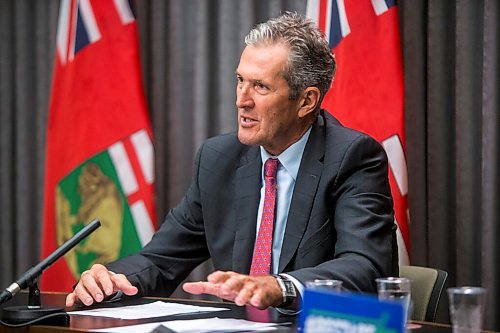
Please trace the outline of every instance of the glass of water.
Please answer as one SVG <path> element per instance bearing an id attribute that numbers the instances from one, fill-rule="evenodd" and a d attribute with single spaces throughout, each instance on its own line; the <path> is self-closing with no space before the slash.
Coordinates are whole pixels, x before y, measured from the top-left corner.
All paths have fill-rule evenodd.
<path id="1" fill-rule="evenodd" d="M 323 280 L 315 279 L 317 280 L 310 281 L 306 281 L 306 288 L 310 289 L 328 291 L 341 291 L 342 281 L 338 280 Z"/>
<path id="2" fill-rule="evenodd" d="M 388 277 L 386 278 L 377 278 L 376 280 L 379 300 L 385 300 L 397 302 L 401 303 L 403 306 L 403 317 L 404 323 L 406 323 L 411 316 L 409 315 L 411 307 L 410 308 L 411 296 L 411 284 L 409 279 L 400 277 Z"/>
<path id="3" fill-rule="evenodd" d="M 448 288 L 450 313 L 453 333 L 477 333 L 481 332 L 482 328 L 483 317 L 486 289 L 479 287 L 460 287 L 456 288 Z"/>

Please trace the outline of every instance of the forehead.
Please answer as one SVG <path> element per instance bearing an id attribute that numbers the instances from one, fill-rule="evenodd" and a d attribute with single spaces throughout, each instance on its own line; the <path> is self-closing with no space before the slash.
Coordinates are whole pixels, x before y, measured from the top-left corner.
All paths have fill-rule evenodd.
<path id="1" fill-rule="evenodd" d="M 240 62 L 237 69 L 237 73 L 244 76 L 256 76 L 255 78 L 275 77 L 281 73 L 285 68 L 287 64 L 289 53 L 289 48 L 286 44 L 278 43 L 276 44 L 265 44 L 249 45 L 245 47 L 240 58 Z"/>

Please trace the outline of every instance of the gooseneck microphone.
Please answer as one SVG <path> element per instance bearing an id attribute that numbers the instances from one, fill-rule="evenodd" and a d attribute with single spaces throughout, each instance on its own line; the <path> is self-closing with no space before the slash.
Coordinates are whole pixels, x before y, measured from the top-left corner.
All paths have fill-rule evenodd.
<path id="1" fill-rule="evenodd" d="M 0 304 L 8 301 L 18 292 L 23 289 L 34 286 L 38 289 L 36 285 L 38 279 L 42 272 L 70 250 L 76 246 L 79 242 L 88 236 L 102 225 L 98 219 L 94 219 L 86 226 L 71 238 L 58 248 L 42 261 L 28 270 L 13 283 L 0 293 Z M 28 311 L 32 308 L 40 308 L 39 304 L 35 304 L 35 306 L 28 306 L 26 310 L 17 309 L 17 311 Z M 8 309 L 4 309 L 4 311 Z"/>
<path id="2" fill-rule="evenodd" d="M 41 262 L 27 271 L 18 279 L 4 290 L 0 295 L 0 304 L 1 304 L 11 299 L 19 290 L 27 288 L 35 282 L 41 274 L 42 272 L 79 243 L 79 242 L 85 238 L 98 228 L 101 224 L 99 220 L 95 219 L 76 234 L 53 252 Z"/>

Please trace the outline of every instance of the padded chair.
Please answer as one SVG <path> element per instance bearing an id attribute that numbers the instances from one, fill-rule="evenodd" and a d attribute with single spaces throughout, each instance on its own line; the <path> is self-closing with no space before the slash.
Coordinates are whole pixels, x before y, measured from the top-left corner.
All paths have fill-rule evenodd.
<path id="1" fill-rule="evenodd" d="M 399 266 L 400 277 L 411 279 L 411 286 L 413 313 L 411 319 L 423 321 L 434 322 L 436 317 L 439 302 L 448 274 L 446 271 L 438 269 L 416 266 Z"/>

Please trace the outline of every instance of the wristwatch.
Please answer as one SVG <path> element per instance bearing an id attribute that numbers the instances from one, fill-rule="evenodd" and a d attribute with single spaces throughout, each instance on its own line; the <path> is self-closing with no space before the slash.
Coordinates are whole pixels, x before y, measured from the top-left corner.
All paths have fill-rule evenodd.
<path id="1" fill-rule="evenodd" d="M 279 306 L 280 308 L 284 308 L 290 306 L 296 300 L 297 296 L 296 290 L 294 285 L 292 281 L 290 280 L 285 276 L 277 274 L 272 274 L 273 277 L 275 277 L 282 291 L 283 298 L 283 302 Z"/>

